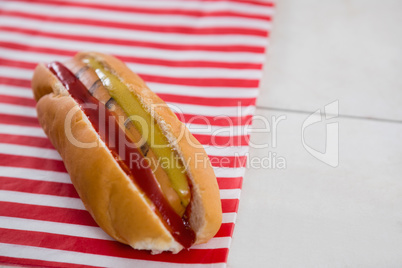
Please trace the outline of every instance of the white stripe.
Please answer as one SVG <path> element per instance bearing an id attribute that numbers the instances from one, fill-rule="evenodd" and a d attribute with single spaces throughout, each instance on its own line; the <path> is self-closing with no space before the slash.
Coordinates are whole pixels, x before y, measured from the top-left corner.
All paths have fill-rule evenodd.
<path id="1" fill-rule="evenodd" d="M 158 266 L 162 266 L 168 268 L 182 267 L 183 268 L 202 268 L 206 267 L 213 268 L 222 268 L 226 267 L 226 263 L 200 264 L 180 264 L 164 262 L 148 261 L 135 259 L 121 258 L 117 257 L 84 253 L 69 251 L 54 249 L 35 247 L 19 245 L 0 243 L 0 255 L 17 258 L 48 261 L 53 262 L 61 262 L 92 266 L 128 268 L 135 267 L 154 268 Z"/>
<path id="2" fill-rule="evenodd" d="M 0 124 L 0 133 L 3 134 L 9 134 L 26 136 L 37 137 L 46 137 L 46 135 L 41 127 L 34 127 L 20 126 L 14 125 Z"/>
<path id="3" fill-rule="evenodd" d="M 204 146 L 204 148 L 207 154 L 211 156 L 243 156 L 247 154 L 249 149 L 248 146 L 236 146 L 224 147 L 220 147 Z"/>
<path id="4" fill-rule="evenodd" d="M 244 176 L 245 171 L 245 167 L 232 168 L 222 167 L 213 167 L 216 177 L 228 178 L 235 177 L 240 177 Z"/>
<path id="5" fill-rule="evenodd" d="M 71 181 L 68 173 L 59 172 L 42 170 L 34 169 L 23 168 L 13 167 L 0 166 L 0 176 L 15 178 L 34 180 L 54 182 L 64 183 L 71 184 Z"/>
<path id="6" fill-rule="evenodd" d="M 2 143 L 0 143 L 0 153 L 14 155 L 24 156 L 31 157 L 35 157 L 47 159 L 62 160 L 61 157 L 56 150 L 52 149 L 46 149 L 37 147 L 18 145 Z"/>
<path id="7" fill-rule="evenodd" d="M 33 74 L 33 70 L 18 68 L 16 67 L 0 66 L 0 76 L 3 76 L 13 78 L 29 80 L 31 79 Z"/>
<path id="8" fill-rule="evenodd" d="M 264 63 L 265 55 L 261 53 L 258 54 L 245 52 L 238 52 L 226 53 L 210 51 L 171 51 L 168 53 L 164 50 L 152 48 L 145 48 L 139 47 L 134 50 L 132 46 L 112 45 L 89 42 L 65 40 L 61 43 L 59 39 L 37 36 L 33 37 L 29 35 L 18 33 L 6 32 L 0 31 L 0 40 L 5 41 L 14 42 L 22 44 L 26 44 L 26 40 L 30 40 L 29 44 L 33 46 L 42 47 L 55 47 L 60 49 L 80 51 L 85 50 L 91 51 L 95 46 L 98 52 L 101 52 L 111 54 L 118 56 L 131 56 L 155 59 L 161 59 L 178 61 L 195 60 L 221 62 L 233 62 Z"/>
<path id="9" fill-rule="evenodd" d="M 220 17 L 206 16 L 199 19 L 183 15 L 165 14 L 146 14 L 139 12 L 130 12 L 106 10 L 90 8 L 65 6 L 62 8 L 57 8 L 53 5 L 43 4 L 37 4 L 14 2 L 6 2 L 2 7 L 3 10 L 25 12 L 33 14 L 57 16 L 63 18 L 75 18 L 79 17 L 88 19 L 92 19 L 105 21 L 141 24 L 160 26 L 184 26 L 197 28 L 206 27 L 234 27 L 258 29 L 265 30 L 269 29 L 271 25 L 270 22 L 256 18 L 232 17 Z"/>
<path id="10" fill-rule="evenodd" d="M 237 213 L 233 212 L 231 213 L 222 213 L 222 223 L 235 223 L 236 221 L 236 219 Z"/>
<path id="11" fill-rule="evenodd" d="M 5 228 L 17 230 L 22 230 L 31 231 L 42 232 L 72 236 L 90 238 L 96 239 L 111 240 L 115 240 L 107 235 L 101 228 L 97 227 L 89 226 L 74 224 L 69 224 L 56 222 L 46 221 L 8 217 L 0 216 L 0 228 Z"/>
<path id="12" fill-rule="evenodd" d="M 207 117 L 205 120 L 205 125 L 194 124 L 190 124 L 186 123 L 187 128 L 194 134 L 200 134 L 209 135 L 212 137 L 217 136 L 230 137 L 234 137 L 233 140 L 236 140 L 235 136 L 242 136 L 247 135 L 250 130 L 251 130 L 251 126 L 246 125 L 230 126 L 217 126 L 211 125 L 212 123 L 207 120 Z M 197 117 L 202 119 L 202 116 Z M 226 146 L 222 146 L 222 147 L 226 148 Z M 216 146 L 216 147 L 220 147 L 221 146 Z M 178 116 L 179 118 L 180 120 L 180 116 Z"/>
<path id="13" fill-rule="evenodd" d="M 220 198 L 223 199 L 240 199 L 241 189 L 221 189 L 220 192 Z"/>
<path id="14" fill-rule="evenodd" d="M 208 68 L 182 67 L 174 67 L 150 65 L 140 64 L 127 64 L 130 69 L 137 73 L 140 73 L 144 75 L 150 75 L 171 77 L 180 78 L 222 78 L 245 79 L 261 79 L 262 71 L 260 70 L 251 70 L 243 69 L 245 70 L 236 69 Z"/>
<path id="15" fill-rule="evenodd" d="M 70 58 L 72 57 L 70 57 L 47 53 L 39 53 L 35 52 L 25 51 L 22 53 L 18 50 L 0 47 L 0 53 L 1 57 L 7 59 L 17 61 L 23 61 L 27 62 L 36 63 L 35 64 L 40 62 L 43 63 L 55 61 L 62 61 L 62 62 Z M 26 38 L 29 40 L 29 37 Z"/>
<path id="16" fill-rule="evenodd" d="M 194 134 L 208 135 L 212 138 L 211 142 L 213 142 L 214 137 L 231 137 L 231 141 L 235 141 L 239 138 L 236 136 L 246 136 L 251 128 L 251 126 L 245 126 L 241 125 L 237 126 L 217 126 L 211 125 L 205 124 L 207 125 L 191 124 L 186 124 L 187 128 Z M 208 144 L 204 146 L 213 146 L 218 148 L 226 148 L 229 147 L 224 145 L 222 146 L 217 145 L 219 144 L 214 144 L 210 145 Z"/>
<path id="17" fill-rule="evenodd" d="M 13 202 L 17 203 L 26 204 L 46 206 L 65 208 L 77 209 L 82 210 L 86 210 L 82 202 L 79 198 L 63 197 L 59 196 L 36 194 L 28 193 L 12 191 L 0 190 L 0 201 L 7 202 Z"/>
<path id="18" fill-rule="evenodd" d="M 207 145 L 203 147 L 209 156 L 225 157 L 225 156 L 229 157 L 236 156 L 236 157 L 240 156 L 244 156 L 248 154 L 248 150 L 249 150 L 248 146 L 233 146 L 223 147 L 219 147 L 209 146 Z M 227 161 L 225 160 L 221 160 L 219 161 Z M 215 161 L 219 160 L 219 159 L 215 160 L 213 161 Z"/>
<path id="19" fill-rule="evenodd" d="M 188 104 L 180 103 L 168 102 L 168 106 L 170 107 L 172 111 L 176 113 L 180 120 L 180 114 L 187 114 L 198 115 L 213 116 L 221 118 L 226 116 L 229 117 L 241 117 L 251 115 L 253 115 L 255 111 L 255 105 L 245 106 L 212 106 L 202 105 Z"/>
<path id="20" fill-rule="evenodd" d="M 121 5 L 125 6 L 154 8 L 159 10 L 161 9 L 168 8 L 166 9 L 176 8 L 184 10 L 190 10 L 203 11 L 205 12 L 210 11 L 236 11 L 240 13 L 247 14 L 254 14 L 269 15 L 273 13 L 273 9 L 271 7 L 257 6 L 251 5 L 246 3 L 224 2 L 219 2 L 187 1 L 166 1 L 162 0 L 158 1 L 137 1 L 121 0 L 117 0 L 112 3 L 117 6 Z M 77 2 L 100 3 L 110 4 L 110 1 L 106 0 L 87 0 L 83 1 L 79 0 L 72 0 Z"/>
<path id="21" fill-rule="evenodd" d="M 12 86 L 6 85 L 1 85 L 0 88 L 0 94 L 4 95 L 20 97 L 32 99 L 33 98 L 33 94 L 32 90 L 29 90 L 23 87 Z"/>
<path id="22" fill-rule="evenodd" d="M 11 16 L 3 15 L 0 19 L 0 25 L 5 26 L 17 27 L 25 29 L 37 30 L 40 29 L 47 32 L 54 33 L 58 33 L 96 37 L 109 37 L 113 39 L 129 40 L 160 43 L 165 44 L 192 45 L 192 44 L 201 45 L 218 45 L 222 46 L 229 45 L 247 45 L 265 47 L 268 42 L 267 38 L 258 36 L 247 36 L 247 37 L 236 35 L 213 35 L 188 35 L 176 33 L 161 33 L 146 32 L 129 29 L 121 29 L 98 26 L 80 25 L 79 26 L 66 23 L 56 22 L 49 23 L 27 18 L 16 18 Z M 167 53 L 172 50 L 166 50 Z"/>
<path id="23" fill-rule="evenodd" d="M 156 93 L 162 93 L 182 95 L 189 96 L 214 97 L 227 98 L 256 98 L 259 93 L 259 88 L 236 88 L 214 87 L 203 87 L 189 86 L 173 85 L 163 84 L 152 82 L 147 82 L 147 85 Z"/>
<path id="24" fill-rule="evenodd" d="M 5 114 L 18 115 L 32 117 L 37 117 L 36 110 L 35 108 L 31 107 L 23 106 L 19 105 L 9 104 L 0 103 L 0 114 Z"/>

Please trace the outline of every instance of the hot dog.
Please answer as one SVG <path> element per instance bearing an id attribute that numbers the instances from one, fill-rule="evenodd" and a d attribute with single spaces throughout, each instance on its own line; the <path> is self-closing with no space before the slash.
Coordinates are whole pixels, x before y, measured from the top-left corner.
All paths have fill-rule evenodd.
<path id="1" fill-rule="evenodd" d="M 32 87 L 37 104 L 38 119 L 46 134 L 61 156 L 74 186 L 86 208 L 101 228 L 113 238 L 136 249 L 150 250 L 154 253 L 169 251 L 176 253 L 195 244 L 205 243 L 217 233 L 222 221 L 222 213 L 218 187 L 215 175 L 204 149 L 184 125 L 164 102 L 146 86 L 143 80 L 119 60 L 109 55 L 92 52 L 82 52 L 64 63 L 55 62 L 37 65 L 32 80 Z"/>

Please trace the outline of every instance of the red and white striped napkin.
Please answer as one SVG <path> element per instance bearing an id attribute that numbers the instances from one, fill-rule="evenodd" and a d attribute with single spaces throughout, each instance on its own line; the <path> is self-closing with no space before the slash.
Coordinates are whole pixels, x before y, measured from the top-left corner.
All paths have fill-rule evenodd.
<path id="1" fill-rule="evenodd" d="M 225 266 L 235 222 L 248 148 L 248 136 L 245 130 L 250 124 L 254 110 L 270 28 L 273 5 L 269 0 L 176 0 L 132 1 L 124 0 L 110 1 L 88 0 L 25 0 L 7 1 L 1 0 L 0 5 L 0 263 L 48 267 L 91 267 L 95 266 L 124 267 L 138 265 L 145 267 L 157 266 L 162 263 L 167 267 L 176 267 L 178 262 L 187 267 L 210 265 L 217 267 Z M 223 211 L 223 224 L 217 235 L 207 244 L 195 246 L 176 255 L 168 253 L 153 256 L 149 252 L 134 250 L 111 239 L 99 228 L 85 210 L 70 181 L 60 157 L 42 131 L 36 118 L 35 104 L 30 87 L 30 80 L 34 68 L 38 62 L 62 61 L 83 50 L 91 50 L 113 54 L 125 62 L 146 81 L 149 87 L 176 110 L 205 148 L 212 161 L 220 189 Z"/>

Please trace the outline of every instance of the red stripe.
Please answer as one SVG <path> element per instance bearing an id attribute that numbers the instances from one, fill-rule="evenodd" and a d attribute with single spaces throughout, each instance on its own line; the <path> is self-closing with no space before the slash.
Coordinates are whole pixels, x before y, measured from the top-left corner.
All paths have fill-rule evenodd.
<path id="1" fill-rule="evenodd" d="M 3 26 L 4 28 L 9 30 L 13 29 L 14 32 L 18 32 L 32 35 L 68 40 L 79 41 L 96 43 L 101 44 L 120 45 L 134 47 L 141 47 L 161 49 L 179 51 L 186 51 L 190 50 L 201 51 L 232 52 L 248 52 L 261 54 L 265 53 L 265 46 L 239 45 L 211 45 L 189 44 L 182 45 L 180 44 L 173 44 L 135 40 L 111 38 L 111 37 L 88 36 L 76 34 L 59 33 L 55 33 L 47 31 L 41 30 L 35 30 L 18 27 Z"/>
<path id="2" fill-rule="evenodd" d="M 18 115 L 2 114 L 0 112 L 0 123 L 4 124 L 19 125 L 34 127 L 39 127 L 39 123 L 37 118 L 35 117 L 22 116 Z"/>
<path id="3" fill-rule="evenodd" d="M 40 47 L 31 46 L 27 44 L 22 44 L 11 42 L 4 41 L 0 41 L 0 47 L 17 50 L 22 50 L 26 52 L 34 52 L 59 55 L 72 57 L 79 51 L 71 50 L 66 50 L 54 48 Z M 0 31 L 14 32 L 18 32 L 35 36 L 37 31 L 26 30 L 22 30 L 17 28 L 5 26 L 0 26 Z M 37 65 L 34 63 L 18 60 L 9 60 L 3 64 L 11 64 L 15 65 L 17 64 L 27 69 L 32 69 Z M 26 37 L 29 38 L 31 37 Z"/>
<path id="4" fill-rule="evenodd" d="M 34 169 L 54 171 L 63 172 L 67 172 L 63 163 L 63 162 L 59 160 L 47 159 L 32 157 L 16 155 L 0 154 L 0 166 L 18 167 L 25 168 L 30 168 Z"/>
<path id="5" fill-rule="evenodd" d="M 47 138 L 36 137 L 28 136 L 15 135 L 5 134 L 0 134 L 0 143 L 5 143 L 21 145 L 30 146 L 41 148 L 43 148 L 54 149 L 54 148 L 49 139 Z"/>
<path id="6" fill-rule="evenodd" d="M 234 146 L 246 146 L 248 145 L 250 136 L 249 135 L 239 136 L 216 136 L 197 134 L 193 134 L 194 136 L 201 144 L 206 145 L 221 147 Z"/>
<path id="7" fill-rule="evenodd" d="M 232 34 L 267 37 L 268 35 L 268 30 L 263 30 L 248 28 L 224 27 L 208 27 L 200 28 L 180 26 L 161 26 L 142 24 L 103 20 L 89 19 L 76 17 L 72 18 L 37 14 L 15 11 L 9 11 L 3 10 L 1 15 L 6 16 L 19 17 L 44 21 L 47 23 L 55 22 L 60 23 L 65 23 L 81 25 L 85 25 L 98 26 L 112 28 L 135 30 L 149 32 L 172 33 L 176 33 L 192 35 L 225 35 Z"/>
<path id="8" fill-rule="evenodd" d="M 29 80 L 13 78 L 8 77 L 0 76 L 0 84 L 7 85 L 23 87 L 27 88 L 31 88 L 31 81 Z"/>
<path id="9" fill-rule="evenodd" d="M 10 217 L 14 217 L 19 218 L 36 220 L 57 222 L 62 223 L 75 224 L 89 226 L 98 226 L 89 213 L 85 210 L 74 209 L 68 208 L 62 208 L 49 206 L 45 206 L 26 204 L 22 204 L 10 202 L 0 202 L 0 215 Z"/>
<path id="10" fill-rule="evenodd" d="M 16 67 L 25 69 L 34 70 L 37 64 L 29 62 L 12 60 L 0 57 L 0 65 L 3 66 Z M 0 40 L 0 47 L 2 43 L 8 44 L 5 42 L 1 42 Z"/>
<path id="11" fill-rule="evenodd" d="M 147 58 L 128 56 L 122 56 L 114 55 L 124 62 L 129 63 L 129 62 L 134 63 L 175 67 L 194 67 L 217 68 L 240 69 L 253 69 L 262 70 L 262 64 L 249 63 L 245 62 L 225 62 L 203 61 L 180 61 L 166 60 Z M 0 41 L 0 47 L 17 50 L 50 54 L 60 55 L 72 57 L 79 51 L 71 50 L 65 50 L 52 48 L 42 47 L 37 47 L 24 44 L 15 43 L 11 42 L 6 42 Z M 12 27 L 0 26 L 0 31 L 7 31 L 14 32 L 18 30 Z M 27 33 L 25 29 L 23 33 Z"/>
<path id="12" fill-rule="evenodd" d="M 124 62 L 141 63 L 153 65 L 159 65 L 177 67 L 194 67 L 217 68 L 240 69 L 253 69 L 262 70 L 262 63 L 236 62 L 224 62 L 202 61 L 199 60 L 195 61 L 174 61 L 166 60 L 141 58 L 129 56 L 115 56 Z"/>
<path id="13" fill-rule="evenodd" d="M 77 2 L 58 1 L 36 0 L 19 0 L 17 1 L 25 2 L 47 4 L 51 4 L 59 6 L 70 6 L 90 8 L 105 10 L 110 11 L 117 11 L 134 13 L 166 15 L 181 15 L 197 17 L 238 17 L 258 19 L 269 21 L 271 21 L 271 16 L 267 15 L 263 15 L 244 13 L 232 11 L 210 11 L 188 10 L 181 9 L 175 8 L 176 9 L 162 8 L 161 9 L 155 8 L 149 8 L 126 6 L 110 5 L 89 3 Z"/>
<path id="14" fill-rule="evenodd" d="M 0 242 L 5 243 L 22 245 L 62 250 L 101 255 L 126 258 L 131 259 L 137 259 L 159 261 L 165 262 L 192 263 L 206 263 L 225 262 L 228 251 L 228 248 L 216 249 L 196 249 L 184 250 L 177 254 L 173 254 L 165 252 L 157 255 L 152 255 L 149 251 L 139 250 L 135 250 L 128 246 L 118 242 L 98 239 L 75 237 L 65 235 L 53 234 L 38 232 L 0 228 Z"/>
<path id="15" fill-rule="evenodd" d="M 234 226 L 235 226 L 234 223 L 222 223 L 222 224 L 219 230 L 215 236 L 216 237 L 232 237 Z"/>
<path id="16" fill-rule="evenodd" d="M 67 197 L 79 198 L 79 197 L 73 185 L 72 184 L 47 181 L 40 181 L 34 180 L 5 177 L 0 176 L 0 189 L 3 190 L 16 191 L 20 192 L 40 194 L 49 195 L 53 195 Z"/>
<path id="17" fill-rule="evenodd" d="M 242 187 L 242 183 L 243 179 L 242 177 L 230 178 L 224 178 L 218 177 L 217 180 L 219 187 L 219 189 L 241 189 Z"/>
<path id="18" fill-rule="evenodd" d="M 234 223 L 222 223 L 221 227 L 220 228 L 215 236 L 216 237 L 231 237 L 233 233 Z"/>
<path id="19" fill-rule="evenodd" d="M 19 105 L 31 107 L 36 107 L 36 103 L 34 99 L 30 98 L 21 97 L 5 95 L 0 94 L 0 102 L 3 103 Z"/>
<path id="20" fill-rule="evenodd" d="M 18 258 L 0 256 L 0 263 L 10 264 L 27 267 L 35 266 L 38 267 L 50 267 L 71 268 L 93 268 L 98 266 L 93 266 L 77 264 L 66 263 L 49 261 L 38 260 L 34 259 Z"/>
<path id="21" fill-rule="evenodd" d="M 222 206 L 222 212 L 225 213 L 231 213 L 236 212 L 238 211 L 238 207 L 239 201 L 238 199 L 223 199 L 221 200 Z"/>

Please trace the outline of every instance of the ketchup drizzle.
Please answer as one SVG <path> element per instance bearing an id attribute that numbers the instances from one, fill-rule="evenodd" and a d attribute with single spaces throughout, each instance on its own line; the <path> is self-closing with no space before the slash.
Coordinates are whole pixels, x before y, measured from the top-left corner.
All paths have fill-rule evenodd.
<path id="1" fill-rule="evenodd" d="M 48 64 L 48 68 L 62 83 L 89 119 L 93 126 L 107 146 L 123 170 L 146 195 L 156 207 L 158 213 L 176 241 L 186 248 L 189 248 L 195 241 L 195 233 L 190 227 L 187 217 L 187 212 L 182 218 L 175 212 L 166 199 L 158 186 L 151 168 L 138 164 L 130 164 L 129 160 L 134 156 L 136 160 L 140 163 L 144 161 L 143 156 L 138 148 L 128 145 L 126 141 L 130 140 L 118 124 L 115 117 L 111 111 L 107 109 L 105 105 L 101 103 L 94 97 L 90 94 L 88 90 L 76 76 L 67 68 L 59 62 L 53 62 Z M 88 108 L 86 104 L 95 104 Z M 189 204 L 186 210 L 191 209 Z"/>

